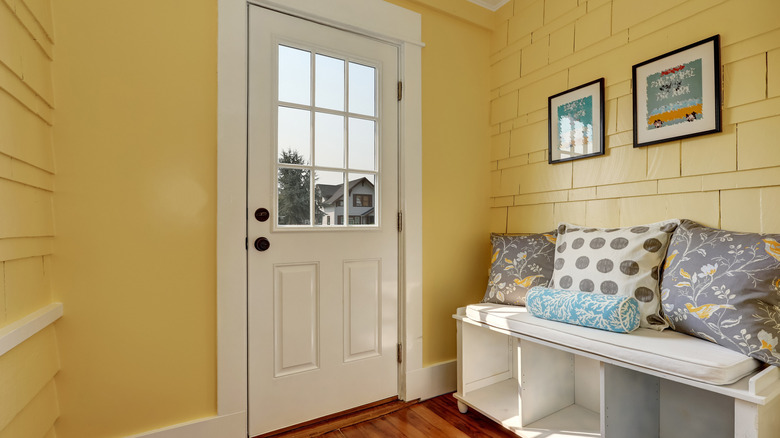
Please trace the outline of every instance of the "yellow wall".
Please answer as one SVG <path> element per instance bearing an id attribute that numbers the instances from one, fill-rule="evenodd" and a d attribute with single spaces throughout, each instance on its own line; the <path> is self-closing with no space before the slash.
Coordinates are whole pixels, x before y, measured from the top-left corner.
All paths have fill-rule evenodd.
<path id="1" fill-rule="evenodd" d="M 62 369 L 58 381 L 62 411 L 57 433 L 63 437 L 119 435 L 147 430 L 215 413 L 215 368 L 216 66 L 216 2 L 177 3 L 144 1 L 123 9 L 97 0 L 78 0 L 55 5 L 58 53 L 53 72 L 57 103 L 54 137 L 58 152 L 55 209 L 57 228 L 55 287 L 57 298 L 65 303 L 66 315 L 57 326 L 62 354 Z M 401 0 L 397 2 L 423 14 L 423 37 L 427 45 L 423 53 L 424 108 L 425 360 L 428 364 L 455 357 L 453 308 L 479 298 L 487 263 L 475 256 L 466 268 L 459 265 L 463 254 L 487 254 L 488 202 L 488 55 L 490 31 L 452 14 L 472 10 L 470 5 L 448 12 Z"/>
<path id="2" fill-rule="evenodd" d="M 57 44 L 54 80 L 57 101 L 54 130 L 57 153 L 57 175 L 54 207 L 57 229 L 55 252 L 55 296 L 64 303 L 65 315 L 57 325 L 62 368 L 57 381 L 62 414 L 57 426 L 58 436 L 69 438 L 120 436 L 215 414 L 216 406 L 216 239 L 217 1 L 178 2 L 145 0 L 121 4 L 99 0 L 71 0 L 54 4 Z"/>
<path id="3" fill-rule="evenodd" d="M 491 33 L 473 22 L 452 13 L 407 1 L 391 2 L 420 13 L 422 17 L 422 38 L 425 45 L 422 51 L 423 197 L 423 362 L 427 365 L 455 358 L 455 325 L 452 316 L 456 308 L 481 299 L 485 290 L 489 251 L 489 207 L 487 195 L 490 185 L 488 168 L 489 152 L 488 108 L 489 87 L 488 53 Z M 487 11 L 462 0 L 462 8 L 469 10 L 471 5 L 482 11 Z M 425 1 L 435 7 L 439 1 Z"/>
<path id="4" fill-rule="evenodd" d="M 456 7 L 440 0 L 391 0 L 423 15 L 423 48 L 424 363 L 432 364 L 455 357 L 453 312 L 456 307 L 480 299 L 485 287 L 488 251 L 487 231 L 542 231 L 563 220 L 599 225 L 635 224 L 675 216 L 742 230 L 780 231 L 780 214 L 770 201 L 780 195 L 780 155 L 770 134 L 780 123 L 780 12 L 774 0 L 757 1 L 748 9 L 738 0 L 659 0 L 650 8 L 638 0 L 515 0 L 488 19 L 463 1 Z M 215 257 L 216 177 L 216 2 L 164 2 L 145 0 L 124 8 L 100 0 L 77 0 L 56 3 L 57 59 L 53 67 L 58 110 L 52 115 L 45 57 L 24 61 L 21 55 L 51 51 L 51 42 L 41 38 L 41 50 L 22 50 L 0 39 L 0 112 L 0 150 L 0 195 L 29 209 L 17 215 L 1 216 L 0 231 L 13 229 L 17 236 L 45 236 L 40 238 L 0 239 L 0 254 L 17 243 L 25 251 L 18 269 L 30 281 L 49 272 L 53 222 L 44 205 L 52 198 L 51 123 L 57 152 L 55 296 L 65 303 L 66 315 L 57 325 L 62 367 L 56 381 L 62 414 L 56 428 L 60 437 L 123 435 L 214 414 L 216 401 Z M 726 80 L 724 133 L 638 149 L 631 148 L 631 65 L 719 32 L 722 36 Z M 545 162 L 547 96 L 604 75 L 606 79 L 608 150 L 604 157 L 551 166 Z M 29 11 L 42 22 L 40 28 L 12 41 L 30 41 L 53 30 L 46 0 L 29 0 Z M 0 32 L 11 32 L 30 17 L 2 11 Z M 47 406 L 54 388 L 48 383 L 28 406 Z M 27 342 L 47 346 L 54 333 L 49 329 Z M 9 262 L 4 262 L 5 296 L 9 296 Z M 18 9 L 24 0 L 5 0 Z M 40 261 L 40 274 L 27 258 Z M 28 76 L 20 69 L 38 66 Z M 492 35 L 484 26 L 493 20 Z"/>
<path id="5" fill-rule="evenodd" d="M 0 327 L 11 324 L 52 302 L 51 280 L 54 225 L 52 209 L 54 163 L 51 132 L 53 99 L 51 75 L 51 63 L 54 50 L 52 21 L 50 3 L 45 0 L 6 0 L 0 3 L 0 207 Z M 48 327 L 0 357 L 0 438 L 54 436 L 54 422 L 59 414 L 54 376 L 60 368 L 55 329 Z"/>
<path id="6" fill-rule="evenodd" d="M 514 0 L 498 11 L 491 47 L 491 110 L 492 148 L 491 229 L 495 231 L 530 232 L 550 230 L 559 220 L 598 226 L 634 225 L 673 217 L 694 219 L 710 226 L 743 231 L 780 232 L 780 150 L 777 139 L 780 117 L 780 3 L 775 0 L 662 0 L 649 3 L 642 0 Z M 632 65 L 719 33 L 721 37 L 721 54 L 725 72 L 723 132 L 634 149 L 632 145 L 632 106 L 631 79 Z M 601 77 L 606 80 L 606 156 L 552 165 L 546 164 L 548 96 Z"/>
<path id="7" fill-rule="evenodd" d="M 3 391 L 0 395 L 0 438 L 41 438 L 55 431 L 54 423 L 59 414 L 57 388 L 54 377 L 59 368 L 57 348 L 57 340 L 54 327 L 49 326 L 0 357 L 0 387 Z"/>

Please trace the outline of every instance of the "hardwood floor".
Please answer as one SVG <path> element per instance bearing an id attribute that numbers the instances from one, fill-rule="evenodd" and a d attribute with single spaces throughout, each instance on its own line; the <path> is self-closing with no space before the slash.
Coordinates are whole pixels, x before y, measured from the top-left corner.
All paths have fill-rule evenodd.
<path id="1" fill-rule="evenodd" d="M 486 417 L 471 409 L 465 414 L 461 414 L 458 410 L 456 401 L 450 393 L 422 402 L 407 402 L 393 401 L 354 412 L 307 424 L 302 427 L 267 436 L 275 438 L 298 438 L 311 437 L 340 438 L 395 437 L 404 438 L 434 438 L 438 437 L 457 438 L 494 438 L 498 437 L 517 438 L 517 436 Z"/>

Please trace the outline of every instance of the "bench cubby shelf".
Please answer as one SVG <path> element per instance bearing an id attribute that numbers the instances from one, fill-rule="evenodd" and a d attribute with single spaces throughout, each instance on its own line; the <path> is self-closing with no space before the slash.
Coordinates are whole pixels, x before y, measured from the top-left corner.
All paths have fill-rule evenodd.
<path id="1" fill-rule="evenodd" d="M 780 436 L 780 370 L 774 366 L 761 369 L 731 385 L 711 385 L 652 370 L 496 327 L 468 318 L 462 307 L 454 317 L 457 323 L 457 391 L 455 395 L 462 413 L 471 408 L 498 422 L 524 438 L 573 438 L 596 437 L 612 438 L 705 437 L 772 438 Z"/>

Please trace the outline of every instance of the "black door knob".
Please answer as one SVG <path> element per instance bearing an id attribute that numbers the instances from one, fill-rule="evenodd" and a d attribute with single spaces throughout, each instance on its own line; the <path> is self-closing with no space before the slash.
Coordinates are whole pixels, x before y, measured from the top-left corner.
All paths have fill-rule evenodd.
<path id="1" fill-rule="evenodd" d="M 268 220 L 270 216 L 270 211 L 265 208 L 258 208 L 254 213 L 256 220 L 261 221 L 259 222 L 264 222 Z"/>
<path id="2" fill-rule="evenodd" d="M 268 250 L 270 247 L 270 242 L 267 238 L 263 237 L 259 237 L 254 241 L 254 245 L 255 249 L 262 252 Z"/>

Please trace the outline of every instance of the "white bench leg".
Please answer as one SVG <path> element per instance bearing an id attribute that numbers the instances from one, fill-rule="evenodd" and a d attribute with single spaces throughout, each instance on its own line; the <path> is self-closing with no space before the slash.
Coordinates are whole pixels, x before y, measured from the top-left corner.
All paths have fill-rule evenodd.
<path id="1" fill-rule="evenodd" d="M 458 409 L 461 414 L 463 414 L 467 413 L 469 408 L 466 404 L 459 400 L 457 402 Z"/>
<path id="2" fill-rule="evenodd" d="M 735 399 L 734 413 L 735 419 L 734 434 L 735 438 L 759 438 L 759 432 L 758 428 L 759 424 L 759 405 L 741 400 Z"/>
<path id="3" fill-rule="evenodd" d="M 780 415 L 777 414 L 780 409 L 780 397 L 774 397 L 776 398 L 764 406 L 737 399 L 735 399 L 734 411 L 735 419 L 735 438 L 771 438 L 775 437 L 780 429 Z"/>

